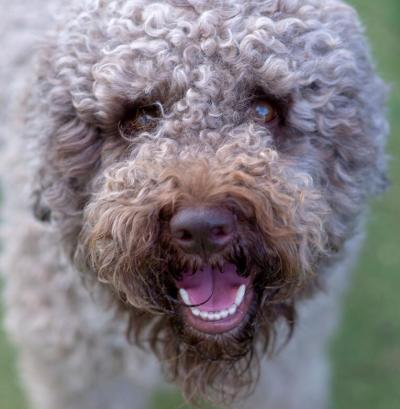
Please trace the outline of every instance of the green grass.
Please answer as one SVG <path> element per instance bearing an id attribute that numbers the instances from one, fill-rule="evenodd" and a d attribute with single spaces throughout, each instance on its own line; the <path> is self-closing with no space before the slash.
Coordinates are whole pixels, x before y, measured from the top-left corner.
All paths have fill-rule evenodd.
<path id="1" fill-rule="evenodd" d="M 16 372 L 15 363 L 15 356 L 14 352 L 8 343 L 0 325 L 0 409 L 23 409 L 26 407 L 24 403 L 24 398 L 19 384 L 19 380 Z"/>
<path id="2" fill-rule="evenodd" d="M 400 2 L 396 0 L 387 0 L 378 2 L 371 0 L 354 0 L 353 4 L 357 7 L 366 25 L 374 53 L 378 61 L 378 69 L 392 88 L 390 104 L 390 114 L 392 130 L 388 150 L 392 157 L 390 172 L 392 186 L 386 195 L 374 204 L 368 231 L 368 238 L 354 278 L 352 290 L 348 296 L 344 314 L 343 324 L 333 344 L 334 381 L 334 409 L 360 408 L 367 409 L 398 409 L 400 405 L 400 300 L 398 293 L 400 286 L 400 183 L 400 146 L 398 142 L 400 131 L 400 42 Z"/>
<path id="3" fill-rule="evenodd" d="M 390 115 L 393 133 L 388 147 L 392 157 L 390 173 L 393 185 L 385 196 L 374 203 L 368 230 L 368 238 L 354 278 L 352 290 L 348 295 L 341 328 L 334 340 L 332 349 L 333 361 L 333 409 L 400 409 L 400 233 L 400 147 L 397 137 L 400 131 L 400 0 L 353 0 L 352 2 L 359 11 L 366 25 L 374 53 L 378 61 L 378 69 L 386 80 L 392 87 L 392 94 L 390 102 Z M 15 369 L 14 354 L 0 329 L 0 409 L 26 409 Z M 184 408 L 180 399 L 176 395 L 159 393 L 154 396 L 153 409 L 169 409 Z"/>

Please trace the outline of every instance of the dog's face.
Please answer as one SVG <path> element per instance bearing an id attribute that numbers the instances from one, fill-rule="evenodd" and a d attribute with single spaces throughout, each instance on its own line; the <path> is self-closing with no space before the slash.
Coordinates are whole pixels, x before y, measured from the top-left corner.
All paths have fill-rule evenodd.
<path id="1" fill-rule="evenodd" d="M 165 360 L 168 371 L 190 395 L 209 393 L 212 383 L 221 385 L 225 398 L 252 380 L 252 372 L 242 373 L 251 360 L 255 340 L 270 341 L 274 323 L 282 316 L 292 326 L 296 302 L 311 291 L 326 265 L 339 255 L 344 242 L 351 236 L 367 195 L 383 185 L 384 158 L 381 147 L 386 128 L 383 116 L 383 93 L 381 81 L 375 76 L 354 12 L 339 1 L 200 1 L 180 0 L 161 2 L 135 1 L 96 2 L 80 13 L 60 33 L 43 59 L 41 80 L 41 114 L 48 117 L 46 134 L 42 138 L 47 165 L 40 170 L 41 192 L 38 209 L 45 203 L 79 265 L 102 282 L 108 283 L 124 303 L 131 316 L 131 327 L 137 336 L 150 337 L 153 348 Z"/>

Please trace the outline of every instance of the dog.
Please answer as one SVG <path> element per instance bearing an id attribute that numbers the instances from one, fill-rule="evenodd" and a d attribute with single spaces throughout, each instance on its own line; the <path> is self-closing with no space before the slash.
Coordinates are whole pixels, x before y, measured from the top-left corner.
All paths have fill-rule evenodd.
<path id="1" fill-rule="evenodd" d="M 22 62 L 20 72 L 34 80 L 15 87 L 25 95 L 2 137 L 5 142 L 3 168 L 5 198 L 3 220 L 6 326 L 19 351 L 20 369 L 34 409 L 145 409 L 153 390 L 165 380 L 178 386 L 187 401 L 197 406 L 207 401 L 220 407 L 263 409 L 325 409 L 329 402 L 328 340 L 338 320 L 340 300 L 361 243 L 368 199 L 384 190 L 386 183 L 385 142 L 388 130 L 385 114 L 386 87 L 376 73 L 356 11 L 339 0 L 165 0 L 87 0 L 61 12 L 56 27 L 41 46 L 34 73 Z M 46 13 L 33 2 L 37 14 Z"/>

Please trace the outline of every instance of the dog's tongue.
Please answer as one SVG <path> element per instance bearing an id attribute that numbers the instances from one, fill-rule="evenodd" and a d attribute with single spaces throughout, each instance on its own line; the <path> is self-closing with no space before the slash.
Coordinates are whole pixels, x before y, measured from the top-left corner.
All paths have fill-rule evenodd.
<path id="1" fill-rule="evenodd" d="M 206 266 L 194 272 L 190 271 L 184 272 L 181 280 L 177 282 L 178 288 L 184 288 L 189 296 L 191 304 L 196 305 L 202 311 L 210 312 L 223 310 L 229 308 L 235 301 L 238 288 L 243 284 L 247 285 L 250 279 L 239 276 L 235 264 L 226 263 L 222 269 L 214 268 Z"/>

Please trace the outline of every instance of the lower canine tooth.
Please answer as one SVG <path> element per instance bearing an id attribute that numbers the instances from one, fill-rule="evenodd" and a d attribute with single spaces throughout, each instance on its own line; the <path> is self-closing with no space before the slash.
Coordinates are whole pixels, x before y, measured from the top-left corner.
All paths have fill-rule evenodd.
<path id="1" fill-rule="evenodd" d="M 186 305 L 190 305 L 191 303 L 189 296 L 186 290 L 182 288 L 180 290 L 179 288 L 179 293 L 183 301 Z"/>
<path id="2" fill-rule="evenodd" d="M 238 307 L 240 305 L 244 298 L 246 287 L 243 283 L 239 288 L 237 292 L 236 299 L 235 298 L 235 303 Z"/>
<path id="3" fill-rule="evenodd" d="M 229 314 L 230 313 L 226 310 L 224 310 L 220 312 L 220 316 L 222 319 L 227 317 Z"/>

